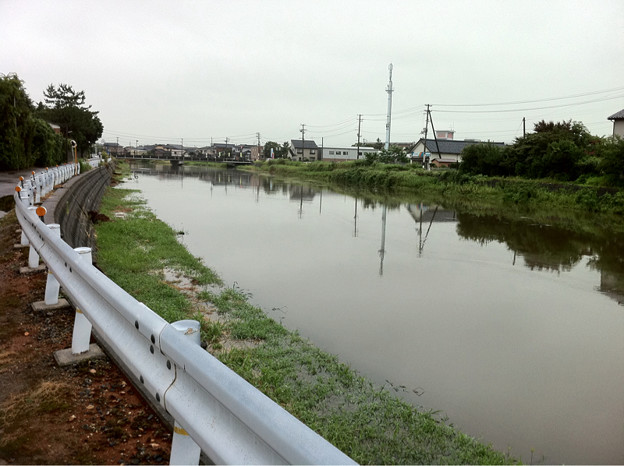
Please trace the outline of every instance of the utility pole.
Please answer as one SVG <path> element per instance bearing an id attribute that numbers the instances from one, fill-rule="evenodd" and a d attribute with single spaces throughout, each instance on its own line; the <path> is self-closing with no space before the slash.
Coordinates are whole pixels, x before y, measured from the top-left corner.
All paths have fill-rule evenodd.
<path id="1" fill-rule="evenodd" d="M 302 152 L 301 156 L 300 161 L 302 161 L 305 153 L 304 151 L 305 145 L 305 124 L 301 124 L 301 128 L 302 127 L 300 131 L 302 134 Z"/>
<path id="2" fill-rule="evenodd" d="M 526 119 L 524 116 L 522 120 L 523 126 L 523 137 L 527 136 L 526 135 Z"/>
<path id="3" fill-rule="evenodd" d="M 358 114 L 358 121 L 357 148 L 356 160 L 359 160 L 360 152 L 360 139 L 361 133 L 360 135 L 361 123 L 361 119 L 362 115 L 360 114 Z"/>
<path id="4" fill-rule="evenodd" d="M 428 133 L 429 113 L 429 109 L 430 105 L 428 104 L 427 103 L 426 118 L 426 125 L 424 131 L 424 139 L 423 160 L 423 168 L 427 170 L 429 169 L 429 167 L 428 162 L 426 157 L 427 151 L 427 137 Z"/>
<path id="5" fill-rule="evenodd" d="M 390 140 L 391 118 L 392 100 L 393 85 L 392 80 L 392 73 L 393 67 L 392 63 L 388 66 L 389 74 L 389 82 L 386 91 L 388 94 L 387 122 L 386 125 L 386 140 L 384 148 L 387 152 L 389 150 Z"/>
<path id="6" fill-rule="evenodd" d="M 260 132 L 257 132 L 256 134 L 257 138 L 258 154 L 258 159 L 260 159 Z"/>

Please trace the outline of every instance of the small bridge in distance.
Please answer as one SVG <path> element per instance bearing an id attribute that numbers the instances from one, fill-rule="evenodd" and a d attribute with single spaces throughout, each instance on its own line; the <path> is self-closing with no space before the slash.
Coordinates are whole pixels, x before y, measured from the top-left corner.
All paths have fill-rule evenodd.
<path id="1" fill-rule="evenodd" d="M 226 164 L 228 168 L 233 168 L 242 165 L 250 165 L 254 162 L 248 159 L 231 157 L 218 157 L 196 156 L 175 157 L 167 156 L 169 157 L 156 156 L 144 154 L 145 155 L 125 155 L 121 158 L 129 160 L 157 160 L 168 161 L 173 165 L 181 165 L 186 162 L 195 161 L 199 161 Z"/>

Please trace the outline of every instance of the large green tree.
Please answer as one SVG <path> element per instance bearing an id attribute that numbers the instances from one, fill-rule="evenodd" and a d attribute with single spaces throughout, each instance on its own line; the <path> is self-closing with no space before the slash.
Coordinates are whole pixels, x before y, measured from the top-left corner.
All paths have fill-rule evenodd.
<path id="1" fill-rule="evenodd" d="M 594 154 L 596 147 L 600 144 L 600 140 L 589 133 L 582 123 L 569 121 L 557 122 L 558 123 L 541 121 L 535 124 L 533 132 L 517 139 L 513 144 L 502 149 L 490 144 L 481 144 L 469 146 L 463 150 L 460 170 L 467 173 L 494 176 L 519 176 L 531 178 L 552 178 L 562 180 L 575 180 L 582 175 L 592 175 L 596 173 L 597 162 Z"/>
<path id="2" fill-rule="evenodd" d="M 31 163 L 30 156 L 26 153 L 25 142 L 28 136 L 28 124 L 33 108 L 32 102 L 23 87 L 22 81 L 14 73 L 6 76 L 0 76 L 0 167 L 4 169 L 16 169 L 29 167 Z"/>
<path id="3" fill-rule="evenodd" d="M 23 82 L 14 74 L 0 75 L 0 169 L 11 170 L 27 168 L 34 166 L 47 166 L 60 163 L 63 159 L 63 138 L 52 130 L 48 123 L 37 117 L 34 111 L 34 106 L 23 86 Z"/>
<path id="4" fill-rule="evenodd" d="M 51 84 L 44 92 L 44 103 L 40 103 L 37 112 L 49 121 L 59 125 L 63 136 L 76 141 L 78 151 L 82 157 L 88 151 L 90 146 L 102 136 L 103 126 L 98 116 L 98 112 L 91 110 L 91 106 L 85 104 L 86 99 L 84 91 L 77 92 L 69 84 L 61 84 L 57 87 Z"/>

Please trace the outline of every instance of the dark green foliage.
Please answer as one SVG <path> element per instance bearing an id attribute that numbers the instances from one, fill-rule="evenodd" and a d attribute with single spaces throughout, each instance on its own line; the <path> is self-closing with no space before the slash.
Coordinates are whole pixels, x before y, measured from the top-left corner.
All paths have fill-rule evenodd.
<path id="1" fill-rule="evenodd" d="M 266 159 L 271 159 L 271 149 L 273 149 L 273 157 L 277 159 L 282 158 L 288 158 L 288 142 L 284 142 L 281 146 L 279 143 L 271 141 L 267 141 L 264 146 L 263 153 L 263 157 Z"/>
<path id="2" fill-rule="evenodd" d="M 58 108 L 48 108 L 40 104 L 36 109 L 23 87 L 23 83 L 15 74 L 4 76 L 0 75 L 0 169 L 20 169 L 35 166 L 51 166 L 63 163 L 66 159 L 66 154 L 70 153 L 70 145 L 67 139 L 53 131 L 48 123 L 58 123 L 64 135 L 71 133 L 71 137 L 76 140 L 80 151 L 84 151 L 101 136 L 103 128 L 95 112 L 74 105 L 84 103 L 84 93 L 74 93 L 70 86 L 62 85 L 64 94 L 71 90 L 65 104 L 58 103 Z M 51 95 L 60 100 L 62 93 L 56 92 Z"/>
<path id="3" fill-rule="evenodd" d="M 16 75 L 0 76 L 0 169 L 15 169 L 29 167 L 32 163 L 30 155 L 26 153 L 25 143 L 28 139 L 28 129 L 33 106 L 23 87 L 22 82 Z"/>
<path id="4" fill-rule="evenodd" d="M 602 157 L 599 158 L 599 166 L 601 171 L 607 178 L 610 184 L 617 186 L 624 186 L 624 138 L 616 137 L 606 139 L 601 148 L 601 153 Z"/>
<path id="5" fill-rule="evenodd" d="M 37 112 L 41 117 L 60 126 L 63 135 L 76 141 L 78 151 L 81 157 L 102 134 L 103 126 L 96 112 L 90 110 L 91 106 L 86 106 L 84 91 L 76 92 L 70 85 L 61 84 L 56 88 L 50 84 L 44 93 L 45 105 L 41 103 L 38 105 Z"/>
<path id="6" fill-rule="evenodd" d="M 35 164 L 39 166 L 53 166 L 64 162 L 65 146 L 65 139 L 60 135 L 55 133 L 47 122 L 39 118 L 32 118 L 32 136 L 30 152 L 35 159 Z"/>
<path id="7" fill-rule="evenodd" d="M 509 167 L 505 160 L 505 150 L 499 146 L 488 143 L 467 146 L 462 153 L 462 162 L 460 166 L 461 173 L 478 174 L 487 174 L 491 176 L 503 176 L 510 175 Z"/>
<path id="8" fill-rule="evenodd" d="M 510 146 L 503 148 L 489 144 L 479 144 L 466 147 L 462 153 L 461 173 L 480 174 L 491 176 L 518 176 L 528 178 L 548 178 L 563 181 L 576 181 L 582 183 L 594 181 L 603 176 L 600 180 L 602 184 L 620 185 L 624 180 L 624 147 L 617 139 L 609 138 L 603 139 L 592 136 L 581 123 L 569 121 L 558 123 L 541 121 L 535 125 L 534 132 L 518 139 Z"/>
<path id="9" fill-rule="evenodd" d="M 395 146 L 390 146 L 388 150 L 383 149 L 380 152 L 368 153 L 365 154 L 365 162 L 370 165 L 377 162 L 380 163 L 385 163 L 389 164 L 394 163 L 406 163 L 409 161 L 405 152 L 401 147 Z"/>

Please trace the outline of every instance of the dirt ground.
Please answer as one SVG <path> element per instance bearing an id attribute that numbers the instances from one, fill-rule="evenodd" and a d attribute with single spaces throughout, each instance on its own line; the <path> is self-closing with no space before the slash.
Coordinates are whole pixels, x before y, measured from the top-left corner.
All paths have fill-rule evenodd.
<path id="1" fill-rule="evenodd" d="M 0 464 L 169 464 L 171 433 L 139 395 L 128 380 L 113 363 L 106 359 L 95 360 L 64 368 L 58 367 L 53 356 L 54 351 L 71 347 L 74 309 L 38 312 L 32 310 L 30 303 L 44 300 L 46 272 L 30 275 L 20 275 L 19 268 L 28 265 L 28 248 L 14 249 L 13 244 L 19 243 L 18 224 L 13 211 L 0 220 Z"/>

